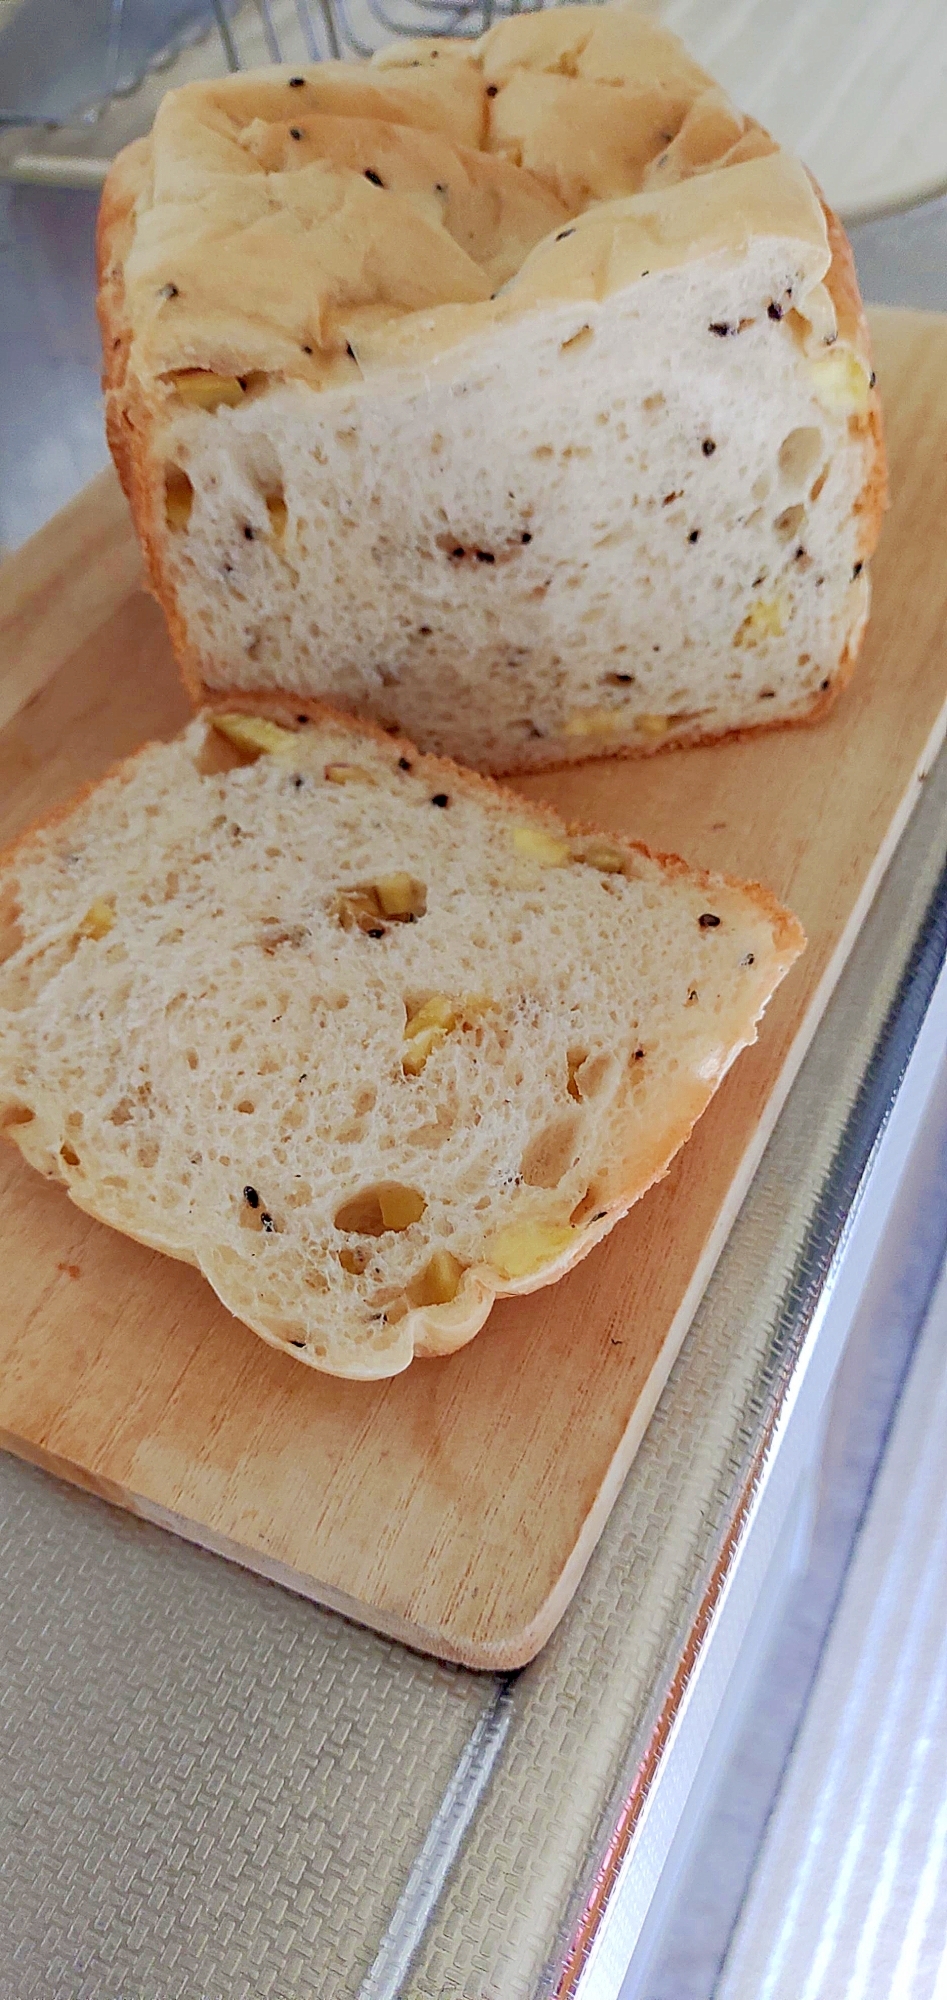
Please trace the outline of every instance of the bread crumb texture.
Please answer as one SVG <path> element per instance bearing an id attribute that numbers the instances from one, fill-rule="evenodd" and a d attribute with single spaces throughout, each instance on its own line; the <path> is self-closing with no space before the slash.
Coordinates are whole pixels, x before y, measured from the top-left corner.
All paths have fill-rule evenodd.
<path id="1" fill-rule="evenodd" d="M 802 167 L 726 99 L 670 34 L 625 8 L 565 6 L 499 23 L 479 41 L 404 42 L 367 62 L 242 74 L 168 93 L 149 137 L 119 156 L 106 185 L 99 227 L 109 436 L 191 689 L 295 691 L 403 728 L 423 746 L 489 770 L 526 769 L 619 750 L 640 752 L 812 713 L 844 679 L 860 642 L 885 475 L 867 334 L 847 242 Z"/>
<path id="2" fill-rule="evenodd" d="M 201 1269 L 225 1305 L 271 1343 L 314 1367 L 361 1379 L 384 1376 L 471 1339 L 499 1293 L 526 1291 L 560 1276 L 664 1172 L 803 943 L 798 924 L 761 891 L 699 874 L 628 843 L 578 830 L 468 774 L 340 720 L 275 714 L 199 717 L 175 743 L 147 747 L 56 821 L 22 838 L 0 868 L 0 1125 L 37 1169 L 64 1182 L 74 1201 L 104 1222 Z M 329 774 L 342 764 L 361 775 L 339 785 Z"/>

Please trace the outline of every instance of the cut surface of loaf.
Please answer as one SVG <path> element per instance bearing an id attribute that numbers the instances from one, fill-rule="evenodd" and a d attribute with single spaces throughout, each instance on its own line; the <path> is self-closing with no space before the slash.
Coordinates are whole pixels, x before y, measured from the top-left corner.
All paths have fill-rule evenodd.
<path id="1" fill-rule="evenodd" d="M 100 289 L 109 436 L 191 692 L 285 689 L 372 717 L 486 771 L 528 769 L 612 751 L 636 751 L 819 714 L 851 672 L 868 610 L 868 569 L 884 499 L 884 456 L 867 333 L 847 241 L 802 167 L 733 107 L 670 35 L 625 8 L 567 6 L 503 21 L 476 44 L 432 40 L 403 44 L 364 64 L 324 63 L 294 76 L 279 68 L 169 92 L 150 136 L 119 157 L 107 180 L 100 217 Z"/>
<path id="2" fill-rule="evenodd" d="M 312 710 L 308 718 L 272 707 L 270 713 L 196 719 L 177 741 L 145 747 L 55 820 L 25 835 L 0 863 L 0 1125 L 37 1169 L 64 1182 L 73 1201 L 99 1219 L 202 1270 L 225 1305 L 268 1341 L 316 1368 L 364 1379 L 397 1373 L 416 1355 L 445 1355 L 478 1332 L 496 1296 L 544 1286 L 570 1268 L 666 1169 L 804 942 L 798 923 L 761 889 L 702 874 L 626 841 L 561 825 L 554 815 L 404 743 Z"/>

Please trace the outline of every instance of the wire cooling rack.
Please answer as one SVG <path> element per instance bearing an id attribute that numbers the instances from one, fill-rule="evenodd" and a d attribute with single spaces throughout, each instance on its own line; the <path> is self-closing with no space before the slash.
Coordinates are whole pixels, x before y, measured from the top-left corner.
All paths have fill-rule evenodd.
<path id="1" fill-rule="evenodd" d="M 501 16 L 521 11 L 521 0 L 68 0 L 0 0 L 0 179 L 92 186 L 100 183 L 116 150 L 149 128 L 161 95 L 170 85 L 281 60 L 292 63 L 368 54 L 397 35 L 442 34 L 475 37 Z M 947 193 L 947 4 L 942 0 L 702 0 L 631 0 L 681 36 L 701 63 L 780 140 L 807 161 L 829 198 L 849 223 Z"/>
<path id="2" fill-rule="evenodd" d="M 0 0 L 0 179 L 93 186 L 102 181 L 116 150 L 149 129 L 160 96 L 174 84 L 268 63 L 288 63 L 367 55 L 396 36 L 436 35 L 478 36 L 499 16 L 520 11 L 519 0 L 82 0 L 82 7 L 63 8 L 61 0 Z"/>

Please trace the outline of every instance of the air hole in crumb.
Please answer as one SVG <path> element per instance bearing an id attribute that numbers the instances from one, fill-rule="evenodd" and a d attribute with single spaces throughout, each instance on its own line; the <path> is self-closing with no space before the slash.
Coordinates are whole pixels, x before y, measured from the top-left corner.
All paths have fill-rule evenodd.
<path id="1" fill-rule="evenodd" d="M 774 529 L 779 538 L 785 541 L 795 538 L 802 526 L 806 516 L 806 510 L 804 504 L 800 502 L 787 507 L 774 520 Z"/>
<path id="2" fill-rule="evenodd" d="M 419 1191 L 398 1183 L 381 1183 L 364 1189 L 341 1205 L 335 1215 L 335 1226 L 344 1232 L 376 1237 L 390 1231 L 401 1232 L 422 1218 L 427 1205 Z"/>
<path id="3" fill-rule="evenodd" d="M 576 351 L 590 342 L 593 337 L 593 330 L 590 325 L 586 324 L 581 327 L 571 336 L 560 344 L 560 354 Z"/>
<path id="4" fill-rule="evenodd" d="M 0 1114 L 0 1128 L 5 1130 L 25 1125 L 35 1121 L 35 1113 L 26 1105 L 14 1103 L 7 1106 Z"/>
<path id="5" fill-rule="evenodd" d="M 248 1098 L 242 1098 L 236 1105 L 236 1109 L 238 1113 L 247 1114 L 251 1114 L 255 1112 L 256 1107 L 254 1101 Z"/>
<path id="6" fill-rule="evenodd" d="M 601 1191 L 593 1185 L 587 1189 L 570 1213 L 569 1220 L 573 1226 L 577 1226 L 586 1221 L 593 1216 L 601 1214 Z"/>
<path id="7" fill-rule="evenodd" d="M 60 1157 L 67 1166 L 74 1168 L 78 1168 L 80 1164 L 79 1156 L 70 1144 L 66 1143 L 60 1147 Z"/>
<path id="8" fill-rule="evenodd" d="M 824 443 L 821 431 L 815 426 L 804 426 L 793 430 L 784 438 L 778 453 L 779 470 L 783 480 L 792 485 L 803 486 L 811 477 L 822 460 Z"/>
<path id="9" fill-rule="evenodd" d="M 583 1048 L 573 1048 L 568 1050 L 567 1059 L 568 1080 L 567 1087 L 569 1096 L 577 1102 L 581 1102 L 583 1094 L 578 1082 L 578 1072 L 587 1059 L 588 1051 Z"/>
<path id="10" fill-rule="evenodd" d="M 372 1252 L 365 1246 L 358 1245 L 353 1247 L 345 1247 L 338 1254 L 338 1260 L 341 1266 L 349 1275 L 359 1276 L 364 1273 L 371 1259 Z"/>
<path id="11" fill-rule="evenodd" d="M 827 481 L 829 470 L 829 465 L 825 464 L 811 487 L 809 496 L 810 502 L 814 504 L 819 498 Z"/>
<path id="12" fill-rule="evenodd" d="M 284 535 L 287 523 L 287 509 L 284 493 L 280 490 L 275 490 L 265 495 L 265 502 L 271 534 L 276 539 L 281 539 Z"/>
<path id="13" fill-rule="evenodd" d="M 178 465 L 168 464 L 165 469 L 165 524 L 173 531 L 182 531 L 188 527 L 194 498 L 194 489 L 188 474 Z"/>
<path id="14" fill-rule="evenodd" d="M 521 1170 L 523 1181 L 531 1187 L 554 1188 L 558 1185 L 573 1163 L 578 1149 L 578 1113 L 566 1113 L 552 1122 L 533 1139 L 523 1155 Z"/>

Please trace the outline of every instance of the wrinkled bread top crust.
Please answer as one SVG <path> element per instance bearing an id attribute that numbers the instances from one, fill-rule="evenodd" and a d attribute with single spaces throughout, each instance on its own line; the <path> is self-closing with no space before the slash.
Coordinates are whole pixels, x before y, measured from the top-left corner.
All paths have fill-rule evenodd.
<path id="1" fill-rule="evenodd" d="M 833 264 L 825 211 L 804 168 L 731 104 L 670 34 L 623 8 L 566 6 L 501 22 L 476 43 L 432 39 L 402 43 L 363 63 L 327 62 L 290 75 L 281 67 L 187 86 L 162 100 L 151 136 L 118 156 L 102 199 L 103 317 L 113 343 L 112 382 L 129 370 L 150 396 L 173 395 L 179 370 L 198 369 L 352 389 L 379 367 L 436 360 L 549 302 L 601 301 L 646 277 L 715 252 L 738 257 L 758 235 L 783 240 L 792 248 L 780 311 L 795 309 L 819 341 L 840 335 L 861 351 L 865 336 L 857 293 Z"/>

